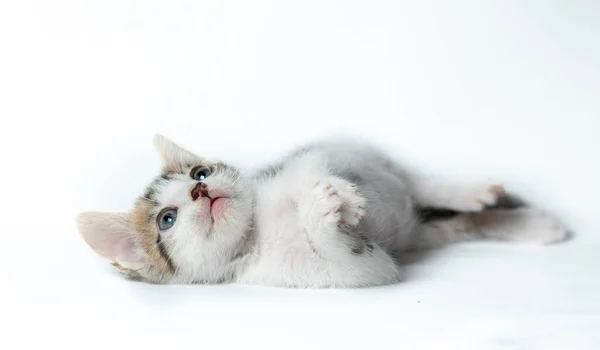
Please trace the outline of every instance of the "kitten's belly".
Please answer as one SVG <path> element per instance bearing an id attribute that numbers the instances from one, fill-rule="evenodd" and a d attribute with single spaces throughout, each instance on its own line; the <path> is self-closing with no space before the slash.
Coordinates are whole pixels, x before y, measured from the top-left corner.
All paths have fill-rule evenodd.
<path id="1" fill-rule="evenodd" d="M 318 257 L 312 249 L 293 211 L 283 208 L 277 218 L 273 217 L 260 225 L 259 248 L 260 254 L 238 279 L 239 283 L 294 287 L 303 287 L 325 282 L 320 276 L 328 268 Z"/>
<path id="2" fill-rule="evenodd" d="M 362 261 L 355 261 L 355 263 L 373 265 L 369 268 L 357 268 L 347 264 L 325 260 L 315 255 L 313 251 L 293 249 L 277 249 L 260 256 L 256 262 L 247 268 L 245 272 L 237 278 L 236 283 L 279 287 L 298 288 L 354 288 L 397 283 L 402 280 L 401 272 L 397 266 L 391 262 L 389 257 L 380 248 L 376 254 L 380 255 L 380 259 L 374 259 Z M 375 274 L 360 272 L 369 270 L 378 272 Z"/>
<path id="3" fill-rule="evenodd" d="M 299 224 L 293 215 L 271 219 L 268 228 L 263 227 L 259 239 L 259 254 L 254 260 L 237 279 L 237 283 L 286 287 L 307 288 L 358 287 L 399 282 L 400 277 L 398 267 L 392 263 L 388 255 L 377 246 L 372 255 L 358 256 L 351 260 L 335 261 L 325 259 L 314 250 L 309 243 L 305 232 L 299 228 Z M 378 271 L 371 274 L 367 271 Z"/>

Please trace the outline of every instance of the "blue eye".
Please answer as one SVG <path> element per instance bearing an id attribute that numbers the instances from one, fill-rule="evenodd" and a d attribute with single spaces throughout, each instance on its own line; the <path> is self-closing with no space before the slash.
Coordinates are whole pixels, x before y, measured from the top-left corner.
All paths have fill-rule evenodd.
<path id="1" fill-rule="evenodd" d="M 197 181 L 201 181 L 207 178 L 211 173 L 211 169 L 208 167 L 204 166 L 200 166 L 200 167 L 193 168 L 191 172 L 191 177 Z"/>
<path id="2" fill-rule="evenodd" d="M 175 209 L 166 209 L 168 210 L 164 210 L 159 214 L 158 219 L 158 226 L 161 231 L 166 230 L 172 227 L 175 223 L 177 216 L 177 210 Z"/>

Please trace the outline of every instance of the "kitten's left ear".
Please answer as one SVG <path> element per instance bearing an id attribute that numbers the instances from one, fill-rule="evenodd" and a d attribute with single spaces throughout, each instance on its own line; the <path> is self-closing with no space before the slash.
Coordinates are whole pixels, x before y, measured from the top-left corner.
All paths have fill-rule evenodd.
<path id="1" fill-rule="evenodd" d="M 199 163 L 203 159 L 186 150 L 179 146 L 169 139 L 164 136 L 160 134 L 156 134 L 153 139 L 153 143 L 156 149 L 159 153 L 164 164 L 188 164 Z"/>
<path id="2" fill-rule="evenodd" d="M 77 215 L 76 222 L 80 233 L 83 237 L 85 241 L 96 253 L 110 261 L 112 265 L 122 271 L 135 271 L 141 268 L 145 265 L 145 258 L 135 237 L 135 232 L 130 225 L 128 213 L 88 212 L 84 212 Z"/>

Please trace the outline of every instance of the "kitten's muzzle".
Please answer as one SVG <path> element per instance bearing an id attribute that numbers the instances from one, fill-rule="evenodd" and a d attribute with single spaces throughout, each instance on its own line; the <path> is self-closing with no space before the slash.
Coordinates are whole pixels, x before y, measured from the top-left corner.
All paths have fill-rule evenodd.
<path id="1" fill-rule="evenodd" d="M 192 188 L 191 192 L 191 196 L 193 201 L 194 201 L 201 197 L 208 197 L 210 200 L 210 197 L 208 193 L 208 187 L 205 183 L 201 182 L 199 182 Z"/>

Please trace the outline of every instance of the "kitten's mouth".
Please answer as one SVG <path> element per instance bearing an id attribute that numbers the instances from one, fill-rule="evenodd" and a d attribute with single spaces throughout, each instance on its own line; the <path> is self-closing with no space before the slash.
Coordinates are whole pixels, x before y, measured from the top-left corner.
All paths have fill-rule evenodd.
<path id="1" fill-rule="evenodd" d="M 215 203 L 223 198 L 224 197 L 216 197 L 214 198 L 210 198 L 211 203 L 210 204 L 210 209 L 212 213 Z"/>
<path id="2" fill-rule="evenodd" d="M 210 198 L 210 209 L 209 209 L 211 217 L 213 223 L 223 217 L 224 213 L 227 209 L 228 199 L 230 198 L 224 197 L 220 197 L 216 196 L 218 197 Z"/>

